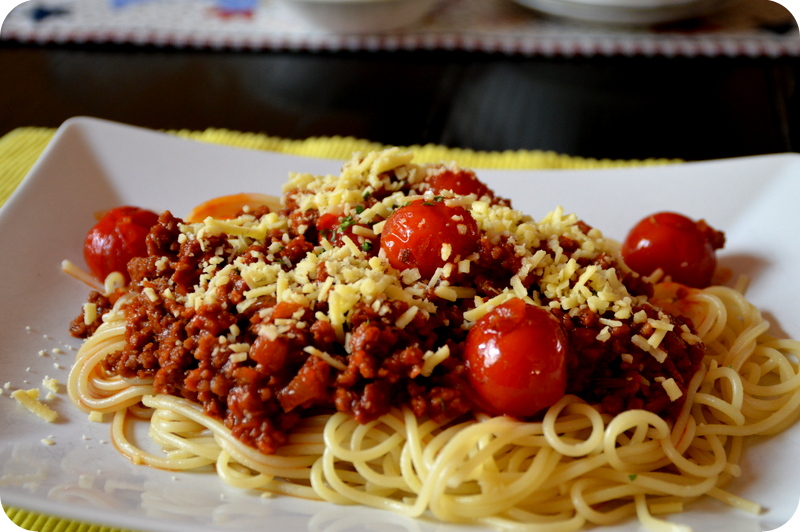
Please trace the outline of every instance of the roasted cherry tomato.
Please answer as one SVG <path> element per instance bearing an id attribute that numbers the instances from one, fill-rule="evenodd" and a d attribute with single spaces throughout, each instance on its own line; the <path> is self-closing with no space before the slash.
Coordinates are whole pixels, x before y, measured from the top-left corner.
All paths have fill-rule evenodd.
<path id="1" fill-rule="evenodd" d="M 381 234 L 380 245 L 393 268 L 400 270 L 418 268 L 422 277 L 431 278 L 437 269 L 446 263 L 455 261 L 457 257 L 463 259 L 478 249 L 479 240 L 477 223 L 467 209 L 460 206 L 450 206 L 440 200 L 431 201 L 417 200 L 394 211 L 386 221 Z"/>
<path id="2" fill-rule="evenodd" d="M 151 227 L 157 223 L 158 215 L 151 211 L 131 206 L 122 206 L 107 211 L 96 225 L 87 233 L 84 244 L 84 258 L 92 274 L 98 279 L 102 281 L 112 272 L 120 272 L 128 280 L 127 265 L 131 258 L 147 255 L 145 239 Z"/>
<path id="3" fill-rule="evenodd" d="M 465 354 L 470 382 L 478 394 L 496 414 L 503 414 L 521 418 L 529 417 L 554 404 L 566 393 L 566 361 L 568 350 L 567 336 L 558 320 L 545 309 L 528 304 L 518 299 L 512 299 L 494 309 L 477 321 L 469 331 L 465 346 Z"/>
<path id="4" fill-rule="evenodd" d="M 458 195 L 476 194 L 479 198 L 485 195 L 493 196 L 492 191 L 476 176 L 474 172 L 467 170 L 445 170 L 439 173 L 427 176 L 424 180 L 435 194 L 447 190 L 449 190 Z"/>
<path id="5" fill-rule="evenodd" d="M 691 287 L 702 288 L 710 285 L 717 265 L 716 250 L 724 246 L 725 238 L 724 233 L 715 230 L 703 220 L 695 221 L 683 215 L 672 212 L 660 212 L 644 218 L 631 230 L 624 242 L 621 251 L 625 261 L 631 269 L 643 275 L 650 275 L 659 268 L 674 281 Z"/>

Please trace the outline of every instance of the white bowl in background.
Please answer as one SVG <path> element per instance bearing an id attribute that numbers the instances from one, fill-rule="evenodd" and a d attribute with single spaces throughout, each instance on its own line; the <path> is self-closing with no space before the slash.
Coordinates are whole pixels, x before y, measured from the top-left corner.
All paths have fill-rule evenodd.
<path id="1" fill-rule="evenodd" d="M 676 21 L 709 14 L 726 6 L 731 0 L 513 0 L 514 2 L 550 15 L 587 22 L 617 25 L 649 25 Z"/>
<path id="2" fill-rule="evenodd" d="M 280 0 L 284 6 L 319 29 L 342 33 L 380 33 L 408 26 L 418 21 L 433 8 L 437 0 Z"/>

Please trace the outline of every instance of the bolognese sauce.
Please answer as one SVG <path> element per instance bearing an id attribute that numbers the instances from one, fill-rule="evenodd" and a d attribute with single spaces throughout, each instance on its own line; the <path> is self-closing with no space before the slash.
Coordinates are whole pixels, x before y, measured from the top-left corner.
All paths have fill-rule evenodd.
<path id="1" fill-rule="evenodd" d="M 153 379 L 155 393 L 177 395 L 202 405 L 205 413 L 224 422 L 237 438 L 264 453 L 275 453 L 301 418 L 320 412 L 345 411 L 362 424 L 374 420 L 399 404 L 408 405 L 416 415 L 444 422 L 476 410 L 533 419 L 565 393 L 574 394 L 612 414 L 640 407 L 670 418 L 679 412 L 687 385 L 702 360 L 705 349 L 687 322 L 652 305 L 650 283 L 623 263 L 617 245 L 586 223 L 557 209 L 537 221 L 514 210 L 471 173 L 452 165 L 411 163 L 411 156 L 394 149 L 354 159 L 345 165 L 341 176 L 292 175 L 284 190 L 283 206 L 278 212 L 265 207 L 245 208 L 230 219 L 209 218 L 192 224 L 164 211 L 146 236 L 146 253 L 127 262 L 131 298 L 125 306 L 126 346 L 102 362 L 108 374 Z M 558 354 L 565 381 L 534 407 L 493 403 L 474 381 L 480 365 L 467 351 L 469 333 L 485 317 L 490 336 L 503 334 L 494 313 L 512 299 L 537 309 L 565 344 Z M 517 341 L 520 354 L 535 349 L 536 337 L 523 332 Z M 89 325 L 72 329 L 75 336 L 88 336 L 94 328 Z M 523 393 L 515 401 L 529 401 Z"/>

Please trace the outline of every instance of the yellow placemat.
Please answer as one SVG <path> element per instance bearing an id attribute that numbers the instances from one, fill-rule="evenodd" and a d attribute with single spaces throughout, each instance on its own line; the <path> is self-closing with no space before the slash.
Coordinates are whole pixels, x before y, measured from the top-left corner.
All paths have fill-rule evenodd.
<path id="1" fill-rule="evenodd" d="M 71 520 L 41 514 L 17 508 L 9 507 L 4 507 L 5 512 L 8 517 L 14 524 L 23 529 L 39 532 L 133 532 L 122 529 L 93 524 L 79 522 Z"/>
<path id="2" fill-rule="evenodd" d="M 665 164 L 678 161 L 665 159 L 651 159 L 639 161 L 603 160 L 568 156 L 547 151 L 518 151 L 488 152 L 449 148 L 437 145 L 409 146 L 415 153 L 415 160 L 422 162 L 446 160 L 455 160 L 465 167 L 505 169 L 584 169 Z M 221 129 L 209 129 L 201 131 L 181 130 L 168 133 L 195 140 L 252 149 L 264 150 L 295 155 L 337 159 L 348 159 L 355 152 L 364 152 L 382 148 L 386 145 L 350 137 L 323 137 L 300 140 L 291 140 L 259 134 L 237 132 Z M 25 127 L 17 129 L 0 138 L 0 207 L 7 200 L 32 167 L 54 135 L 56 130 L 52 128 Z M 24 529 L 42 532 L 123 532 L 118 529 L 44 515 L 18 508 L 4 507 L 5 512 L 12 522 Z"/>

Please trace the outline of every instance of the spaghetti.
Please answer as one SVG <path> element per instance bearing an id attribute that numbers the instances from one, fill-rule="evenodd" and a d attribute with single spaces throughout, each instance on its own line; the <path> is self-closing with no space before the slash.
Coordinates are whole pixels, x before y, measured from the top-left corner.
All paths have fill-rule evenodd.
<path id="1" fill-rule="evenodd" d="M 287 188 L 287 216 L 245 214 L 233 220 L 210 219 L 181 227 L 182 239 L 216 246 L 222 258 L 195 278 L 193 292 L 159 284 L 156 279 L 134 275 L 129 288 L 107 282 L 106 293 L 120 295 L 79 351 L 67 385 L 71 400 L 84 411 L 113 414 L 112 439 L 120 452 L 136 463 L 175 471 L 211 466 L 228 485 L 344 504 L 361 504 L 415 517 L 428 513 L 445 522 L 479 523 L 496 528 L 553 531 L 579 530 L 589 524 L 609 525 L 635 516 L 650 530 L 684 530 L 658 516 L 682 511 L 688 503 L 706 495 L 751 513 L 761 507 L 724 490 L 741 472 L 739 463 L 746 436 L 777 433 L 792 424 L 800 412 L 800 342 L 774 338 L 759 311 L 743 297 L 743 289 L 718 286 L 695 290 L 670 282 L 655 283 L 653 293 L 635 294 L 639 281 L 615 257 L 614 243 L 557 210 L 537 224 L 492 197 L 450 197 L 457 205 L 469 205 L 485 238 L 504 248 L 527 247 L 520 261 L 504 258 L 515 270 L 501 288 L 474 281 L 481 273 L 481 251 L 438 267 L 431 280 L 389 268 L 381 254 L 369 249 L 382 226 L 381 210 L 427 194 L 414 185 L 443 170 L 413 166 L 406 155 L 391 151 L 352 160 L 335 182 L 298 173 Z M 437 396 L 457 405 L 469 399 L 453 381 L 462 369 L 459 342 L 441 339 L 425 327 L 444 313 L 465 333 L 478 319 L 509 299 L 522 299 L 585 324 L 588 310 L 599 316 L 586 350 L 610 343 L 623 325 L 629 337 L 624 354 L 613 353 L 617 373 L 634 362 L 640 386 L 622 399 L 598 400 L 598 390 L 568 384 L 566 394 L 541 414 L 524 420 L 484 413 L 480 408 L 435 410 Z M 291 377 L 275 377 L 277 392 L 264 392 L 271 404 L 290 405 L 291 419 L 272 417 L 288 427 L 260 439 L 233 422 L 253 420 L 215 412 L 216 403 L 202 399 L 205 384 L 181 389 L 140 367 L 126 376 L 122 366 L 143 360 L 123 357 L 135 341 L 130 332 L 145 300 L 164 305 L 175 318 L 187 309 L 189 325 L 207 307 L 219 310 L 242 278 L 235 303 L 256 331 L 244 341 L 242 320 L 215 332 L 209 360 L 225 357 L 219 368 L 266 367 L 275 360 L 259 354 L 256 342 L 267 337 L 271 351 L 296 349 L 286 335 L 307 343 Z M 402 399 L 370 411 L 362 400 L 387 366 L 354 363 L 368 338 L 357 341 L 359 326 L 382 318 L 391 323 L 395 349 L 414 361 L 388 376 L 404 384 Z M 349 203 L 363 208 L 337 212 L 339 227 L 287 262 L 280 254 L 298 243 L 285 237 L 287 219 L 325 231 L 321 216 Z M 324 406 L 318 399 L 295 401 L 297 379 L 318 386 L 306 368 L 319 366 L 340 391 L 326 393 L 350 399 Z M 128 438 L 131 424 L 148 422 L 151 438 L 165 452 L 153 454 Z M 684 372 L 666 369 L 660 355 L 686 357 Z M 150 270 L 178 271 L 160 257 L 152 257 Z M 316 335 L 301 334 L 309 313 L 317 319 Z M 374 194 L 383 188 L 383 197 L 365 206 L 365 190 Z M 433 339 L 416 346 L 410 338 L 422 331 Z M 423 381 L 440 393 L 412 391 Z M 174 362 L 161 348 L 161 370 Z M 611 379 L 611 363 L 602 367 L 604 383 Z M 401 180 L 412 188 L 385 189 Z M 159 332 L 163 337 L 176 321 L 168 321 Z M 282 265 L 271 271 L 265 256 Z M 316 210 L 314 220 L 296 214 Z M 281 442 L 265 453 L 265 442 Z M 519 274 L 527 269 L 538 282 Z M 210 372 L 208 386 L 219 385 Z"/>

